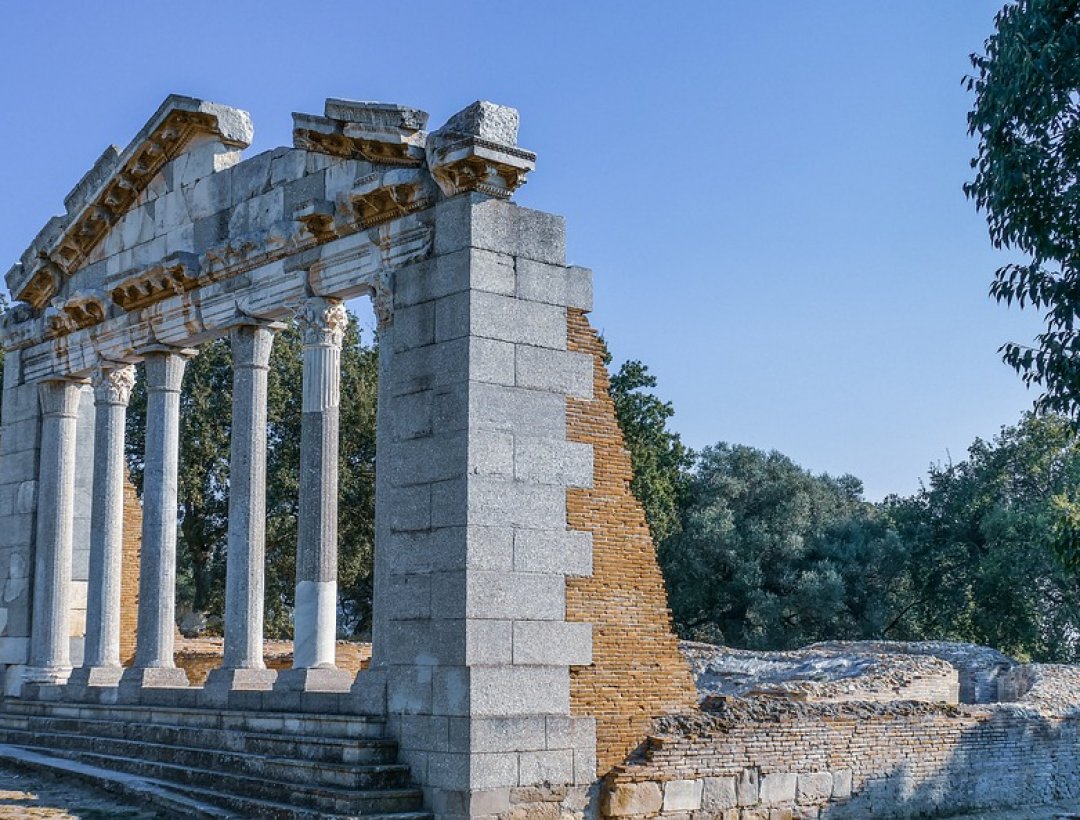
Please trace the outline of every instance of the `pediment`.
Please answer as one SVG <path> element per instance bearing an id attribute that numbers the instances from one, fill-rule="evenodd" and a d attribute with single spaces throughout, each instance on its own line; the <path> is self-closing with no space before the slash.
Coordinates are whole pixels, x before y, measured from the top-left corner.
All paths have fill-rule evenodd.
<path id="1" fill-rule="evenodd" d="M 534 167 L 535 155 L 517 146 L 517 111 L 485 102 L 473 103 L 434 132 L 424 131 L 428 116 L 417 108 L 381 103 L 327 99 L 323 115 L 293 114 L 293 147 L 280 147 L 247 158 L 240 156 L 253 134 L 246 112 L 186 97 L 170 96 L 126 149 L 109 148 L 65 199 L 66 213 L 50 220 L 6 278 L 17 303 L 0 321 L 0 337 L 6 349 L 35 350 L 26 360 L 32 374 L 82 372 L 98 358 L 129 361 L 145 345 L 215 338 L 240 316 L 277 320 L 289 315 L 290 305 L 309 294 L 343 299 L 369 292 L 381 322 L 391 322 L 389 278 L 395 268 L 429 256 L 433 246 L 432 205 L 467 191 L 508 199 Z"/>
<path id="2" fill-rule="evenodd" d="M 50 220 L 6 276 L 6 283 L 14 298 L 40 310 L 67 289 L 68 278 L 93 261 L 96 253 L 110 233 L 122 228 L 125 217 L 140 204 L 171 187 L 168 172 L 193 158 L 204 164 L 209 157 L 236 154 L 227 161 L 239 160 L 239 151 L 249 145 L 253 134 L 250 116 L 244 111 L 183 96 L 170 95 L 124 150 L 111 145 L 64 199 L 65 213 Z"/>

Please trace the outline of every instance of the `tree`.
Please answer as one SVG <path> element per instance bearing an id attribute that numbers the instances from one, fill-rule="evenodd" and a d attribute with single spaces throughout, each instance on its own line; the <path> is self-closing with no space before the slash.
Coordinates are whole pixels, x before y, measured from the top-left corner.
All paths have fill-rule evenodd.
<path id="1" fill-rule="evenodd" d="M 231 350 L 227 338 L 204 344 L 187 366 L 182 387 L 179 478 L 178 597 L 181 605 L 219 622 L 223 612 L 228 516 L 228 481 L 232 380 Z M 377 348 L 363 344 L 356 319 L 351 315 L 342 350 L 341 423 L 339 474 L 339 627 L 347 634 L 361 634 L 370 622 L 374 532 L 374 453 L 377 385 Z M 290 637 L 294 590 L 298 503 L 302 377 L 300 333 L 293 324 L 278 334 L 272 350 L 268 383 L 268 435 L 266 504 L 266 636 Z M 141 493 L 146 416 L 145 379 L 138 379 L 128 414 L 128 461 L 133 480 Z"/>
<path id="2" fill-rule="evenodd" d="M 950 639 L 986 644 L 1026 660 L 1075 662 L 1080 656 L 1080 595 L 1077 572 L 1054 559 L 1061 506 L 1080 505 L 1080 446 L 1070 423 L 1064 417 L 1027 415 L 1018 426 L 1004 428 L 993 441 L 975 440 L 964 462 L 932 467 L 927 485 L 910 498 L 890 498 L 884 507 L 907 549 L 908 566 L 901 589 L 894 590 L 901 611 L 893 626 L 893 636 L 905 639 Z"/>
<path id="3" fill-rule="evenodd" d="M 657 386 L 657 380 L 640 361 L 626 361 L 610 379 L 610 391 L 633 467 L 632 491 L 643 507 L 654 543 L 659 545 L 678 532 L 680 525 L 680 514 L 688 486 L 688 470 L 693 462 L 693 455 L 682 443 L 679 434 L 668 429 L 668 421 L 674 414 L 673 406 L 649 391 Z M 605 364 L 610 364 L 611 358 L 605 347 Z"/>
<path id="4" fill-rule="evenodd" d="M 670 592 L 670 602 L 679 632 L 686 637 L 757 649 L 786 649 L 825 639 L 876 637 L 891 618 L 889 585 L 902 569 L 902 546 L 874 506 L 862 500 L 862 484 L 852 476 L 813 475 L 779 453 L 722 443 L 702 451 L 694 472 L 681 533 L 662 546 L 660 556 Z"/>
<path id="5" fill-rule="evenodd" d="M 975 104 L 968 116 L 969 133 L 978 138 L 978 152 L 972 163 L 976 178 L 965 186 L 965 192 L 986 215 L 993 246 L 1022 253 L 1026 261 L 1006 264 L 996 271 L 990 293 L 1000 302 L 1045 310 L 1045 328 L 1032 347 L 1009 342 L 1001 348 L 1004 360 L 1030 385 L 1037 384 L 1044 390 L 1035 405 L 1039 411 L 1056 411 L 1080 420 L 1080 335 L 1076 328 L 1080 299 L 1080 0 L 1019 0 L 1004 7 L 995 17 L 996 33 L 985 42 L 985 53 L 971 55 L 974 75 L 966 78 L 967 88 L 975 94 Z"/>

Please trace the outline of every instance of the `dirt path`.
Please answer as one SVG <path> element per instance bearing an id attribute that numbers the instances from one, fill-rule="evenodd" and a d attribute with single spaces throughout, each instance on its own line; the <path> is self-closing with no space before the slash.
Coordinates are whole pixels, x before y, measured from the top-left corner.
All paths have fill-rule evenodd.
<path id="1" fill-rule="evenodd" d="M 0 818 L 7 820 L 41 819 L 56 820 L 75 818 L 79 820 L 154 820 L 162 816 L 152 810 L 126 802 L 113 795 L 72 780 L 62 780 L 47 774 L 0 765 Z"/>

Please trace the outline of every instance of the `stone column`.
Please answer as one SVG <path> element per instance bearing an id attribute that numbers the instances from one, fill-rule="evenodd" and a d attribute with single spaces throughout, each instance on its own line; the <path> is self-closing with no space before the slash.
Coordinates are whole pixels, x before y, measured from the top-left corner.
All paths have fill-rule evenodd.
<path id="1" fill-rule="evenodd" d="M 136 653 L 133 665 L 124 672 L 121 684 L 145 687 L 173 687 L 188 685 L 186 673 L 174 665 L 175 618 L 175 593 L 178 486 L 179 407 L 181 385 L 186 361 L 195 351 L 166 347 L 156 347 L 144 351 L 147 388 L 147 413 L 143 489 L 143 518 Z"/>
<path id="2" fill-rule="evenodd" d="M 294 623 L 294 668 L 280 678 L 284 688 L 309 690 L 344 691 L 350 687 L 353 676 L 336 668 L 337 550 L 340 357 L 347 316 L 344 306 L 336 300 L 314 298 L 309 300 L 299 315 L 303 339 L 303 382 L 298 539 Z"/>
<path id="3" fill-rule="evenodd" d="M 233 328 L 231 335 L 233 362 L 233 412 L 231 434 L 228 545 L 226 565 L 226 601 L 224 655 L 222 666 L 212 671 L 206 683 L 206 689 L 269 689 L 277 674 L 266 669 L 263 658 L 266 457 L 267 441 L 267 384 L 271 349 L 275 332 L 283 326 L 278 323 L 253 322 Z"/>
<path id="4" fill-rule="evenodd" d="M 73 673 L 70 684 L 85 686 L 114 686 L 119 682 L 122 672 L 119 647 L 120 631 L 120 600 L 124 499 L 126 411 L 135 379 L 135 366 L 105 362 L 93 377 L 95 401 L 95 434 L 87 612 L 86 634 L 83 665 Z"/>
<path id="5" fill-rule="evenodd" d="M 69 647 L 72 545 L 75 479 L 75 440 L 81 382 L 66 379 L 45 381 L 38 386 L 43 418 L 41 436 L 32 627 L 29 663 L 25 681 L 32 684 L 49 685 L 65 683 L 71 672 Z"/>

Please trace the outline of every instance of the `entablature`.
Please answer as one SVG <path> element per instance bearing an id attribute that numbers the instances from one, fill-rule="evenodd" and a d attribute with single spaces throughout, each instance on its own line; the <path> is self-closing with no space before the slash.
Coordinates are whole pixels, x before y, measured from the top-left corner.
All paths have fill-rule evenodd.
<path id="1" fill-rule="evenodd" d="M 407 106 L 327 99 L 323 116 L 294 114 L 294 149 L 280 148 L 241 161 L 238 150 L 250 144 L 253 126 L 244 111 L 173 94 L 163 104 L 124 151 L 111 146 L 65 199 L 66 214 L 50 220 L 6 277 L 11 293 L 24 304 L 5 315 L 1 333 L 6 349 L 26 348 L 27 378 L 82 372 L 94 355 L 125 362 L 150 338 L 168 344 L 188 344 L 193 338 L 222 330 L 214 317 L 223 309 L 229 316 L 242 302 L 253 316 L 282 319 L 303 295 L 339 296 L 374 293 L 379 323 L 392 321 L 389 297 L 393 268 L 431 253 L 431 224 L 425 213 L 440 200 L 469 191 L 506 199 L 520 186 L 535 163 L 535 155 L 516 146 L 518 118 L 516 110 L 484 102 L 473 103 L 434 132 L 426 132 L 427 113 Z"/>

